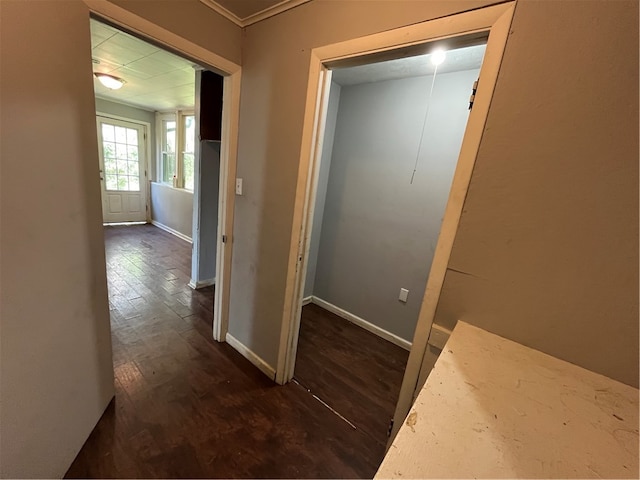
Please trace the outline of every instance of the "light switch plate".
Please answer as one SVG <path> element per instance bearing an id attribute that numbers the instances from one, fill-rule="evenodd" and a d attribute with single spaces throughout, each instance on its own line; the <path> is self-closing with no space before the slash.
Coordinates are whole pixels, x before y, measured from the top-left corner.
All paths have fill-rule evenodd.
<path id="1" fill-rule="evenodd" d="M 406 303 L 408 298 L 408 294 L 409 292 L 407 289 L 403 288 L 400 289 L 399 297 L 399 301 Z"/>
<path id="2" fill-rule="evenodd" d="M 241 178 L 236 178 L 236 180 L 235 191 L 236 195 L 243 195 L 243 179 Z"/>

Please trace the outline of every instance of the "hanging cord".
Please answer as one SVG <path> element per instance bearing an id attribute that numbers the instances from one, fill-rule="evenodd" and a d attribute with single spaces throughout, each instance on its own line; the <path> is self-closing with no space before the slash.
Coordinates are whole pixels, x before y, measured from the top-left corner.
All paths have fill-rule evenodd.
<path id="1" fill-rule="evenodd" d="M 435 67 L 430 90 L 427 106 L 424 117 L 421 134 L 420 138 L 417 152 L 413 172 L 411 178 L 410 184 L 413 184 L 414 178 L 416 173 L 421 150 L 427 121 L 431 103 L 432 96 L 438 68 L 438 65 L 435 65 Z"/>

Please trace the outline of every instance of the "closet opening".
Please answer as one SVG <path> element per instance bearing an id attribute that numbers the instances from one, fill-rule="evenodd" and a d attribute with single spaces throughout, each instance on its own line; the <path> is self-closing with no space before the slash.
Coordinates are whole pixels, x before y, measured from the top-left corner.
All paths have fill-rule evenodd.
<path id="1" fill-rule="evenodd" d="M 434 255 L 486 47 L 487 36 L 475 35 L 356 58 L 327 65 L 323 123 L 317 140 L 321 147 L 308 216 L 307 249 L 302 271 L 304 283 L 293 379 L 353 426 L 364 431 L 376 442 L 386 445 Z"/>

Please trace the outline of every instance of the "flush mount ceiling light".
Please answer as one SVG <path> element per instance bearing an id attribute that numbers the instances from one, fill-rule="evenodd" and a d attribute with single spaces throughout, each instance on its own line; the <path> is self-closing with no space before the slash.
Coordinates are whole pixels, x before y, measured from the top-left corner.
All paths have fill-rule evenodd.
<path id="1" fill-rule="evenodd" d="M 120 89 L 124 85 L 125 81 L 117 77 L 104 73 L 94 73 L 95 77 L 107 88 L 114 90 Z"/>
<path id="2" fill-rule="evenodd" d="M 446 52 L 442 49 L 435 49 L 431 54 L 431 61 L 434 66 L 437 66 L 443 63 L 446 57 Z"/>

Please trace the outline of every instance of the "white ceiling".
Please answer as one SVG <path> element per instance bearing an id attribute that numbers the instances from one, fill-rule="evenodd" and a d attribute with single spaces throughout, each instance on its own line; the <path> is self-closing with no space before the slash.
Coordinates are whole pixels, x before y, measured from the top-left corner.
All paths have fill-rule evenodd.
<path id="1" fill-rule="evenodd" d="M 333 70 L 332 80 L 340 85 L 345 86 L 418 76 L 433 75 L 435 68 L 430 60 L 430 55 L 423 55 L 345 68 L 337 68 Z M 438 73 L 449 73 L 480 68 L 486 45 L 478 45 L 447 51 L 445 60 L 438 68 Z"/>
<path id="2" fill-rule="evenodd" d="M 157 111 L 193 108 L 195 96 L 195 72 L 192 62 L 172 54 L 112 27 L 91 19 L 92 56 L 94 60 L 93 71 L 111 74 L 127 81 L 120 90 L 111 90 L 105 87 L 94 77 L 94 88 L 96 96 L 141 107 L 153 111 Z"/>

